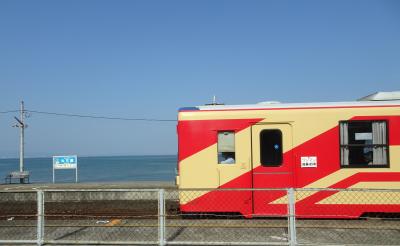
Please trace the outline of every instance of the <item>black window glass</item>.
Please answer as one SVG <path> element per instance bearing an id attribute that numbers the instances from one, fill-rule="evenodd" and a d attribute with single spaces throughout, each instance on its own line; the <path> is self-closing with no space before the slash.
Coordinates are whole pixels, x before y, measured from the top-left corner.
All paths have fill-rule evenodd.
<path id="1" fill-rule="evenodd" d="M 274 130 L 262 130 L 260 133 L 260 155 L 261 165 L 266 166 L 280 166 L 282 163 L 282 133 L 281 131 L 277 129 L 272 129 Z"/>
<path id="2" fill-rule="evenodd" d="M 368 146 L 350 146 L 348 147 L 349 151 L 349 163 L 352 165 L 361 165 L 365 164 L 372 163 L 373 159 L 373 148 Z"/>
<path id="3" fill-rule="evenodd" d="M 352 122 L 348 124 L 348 129 L 349 135 L 348 133 L 349 139 L 348 144 L 364 144 L 362 145 L 368 144 L 372 144 L 372 122 L 367 122 L 361 121 L 363 122 Z"/>

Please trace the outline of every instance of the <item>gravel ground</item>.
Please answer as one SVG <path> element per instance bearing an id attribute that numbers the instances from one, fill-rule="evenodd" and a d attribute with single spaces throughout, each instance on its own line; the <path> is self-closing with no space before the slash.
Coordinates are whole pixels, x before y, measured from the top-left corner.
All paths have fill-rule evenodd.
<path id="1" fill-rule="evenodd" d="M 177 243 L 195 243 L 217 242 L 224 244 L 237 243 L 286 244 L 288 240 L 287 220 L 283 219 L 232 220 L 226 219 L 213 220 L 209 219 L 181 219 L 169 220 L 167 216 L 166 231 L 166 241 Z M 45 220 L 45 241 L 58 244 L 71 243 L 78 241 L 88 244 L 102 242 L 128 242 L 140 244 L 144 242 L 157 244 L 158 238 L 158 219 L 120 219 L 98 218 L 86 220 Z M 297 237 L 298 243 L 320 245 L 324 244 L 337 245 L 357 244 L 362 245 L 400 245 L 400 221 L 370 220 L 354 220 L 350 221 L 344 220 L 298 220 Z M 18 220 L 8 221 L 3 219 L 0 223 L 0 236 L 1 240 L 34 239 L 36 235 L 35 220 Z"/>

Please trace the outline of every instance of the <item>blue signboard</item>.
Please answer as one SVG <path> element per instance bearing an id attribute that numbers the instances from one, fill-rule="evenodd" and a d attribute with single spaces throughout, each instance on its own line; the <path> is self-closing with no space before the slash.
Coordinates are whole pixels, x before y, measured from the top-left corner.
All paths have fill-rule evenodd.
<path id="1" fill-rule="evenodd" d="M 77 156 L 54 156 L 53 159 L 53 163 L 54 169 L 76 169 L 77 167 Z"/>
<path id="2" fill-rule="evenodd" d="M 77 161 L 77 157 L 76 155 L 73 155 L 69 156 L 53 156 L 53 183 L 55 183 L 55 170 L 58 169 L 75 169 L 75 179 L 77 183 L 78 181 L 78 172 Z"/>

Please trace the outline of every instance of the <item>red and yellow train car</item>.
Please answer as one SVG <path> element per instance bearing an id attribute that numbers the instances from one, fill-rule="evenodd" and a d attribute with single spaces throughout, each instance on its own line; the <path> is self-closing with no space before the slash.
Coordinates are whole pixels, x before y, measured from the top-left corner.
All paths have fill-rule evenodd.
<path id="1" fill-rule="evenodd" d="M 400 189 L 400 92 L 379 92 L 353 102 L 319 103 L 261 103 L 253 105 L 210 105 L 179 109 L 178 117 L 178 170 L 177 183 L 180 190 L 205 188 L 206 190 L 180 196 L 180 208 L 182 212 L 240 213 L 246 216 L 257 215 L 277 215 L 286 213 L 287 203 L 286 192 L 277 190 L 267 192 L 256 189 L 266 188 L 338 188 Z M 400 212 L 400 196 L 383 198 L 383 194 L 373 192 L 366 197 L 356 193 L 350 194 L 340 191 L 309 191 L 296 195 L 296 215 L 306 217 L 328 217 L 334 211 L 342 211 L 343 217 L 358 217 L 365 213 L 388 212 Z M 254 190 L 229 191 L 237 188 Z"/>

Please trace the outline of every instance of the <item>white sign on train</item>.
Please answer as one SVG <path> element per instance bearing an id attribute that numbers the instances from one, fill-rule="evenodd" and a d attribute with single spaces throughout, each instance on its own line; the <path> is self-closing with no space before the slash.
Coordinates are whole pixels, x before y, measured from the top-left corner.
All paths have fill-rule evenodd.
<path id="1" fill-rule="evenodd" d="M 317 166 L 317 157 L 315 156 L 304 156 L 302 157 L 301 158 L 301 168 L 316 168 Z"/>
<path id="2" fill-rule="evenodd" d="M 77 156 L 75 155 L 71 155 L 73 156 L 53 156 L 53 168 L 56 169 L 76 169 L 77 167 Z"/>

